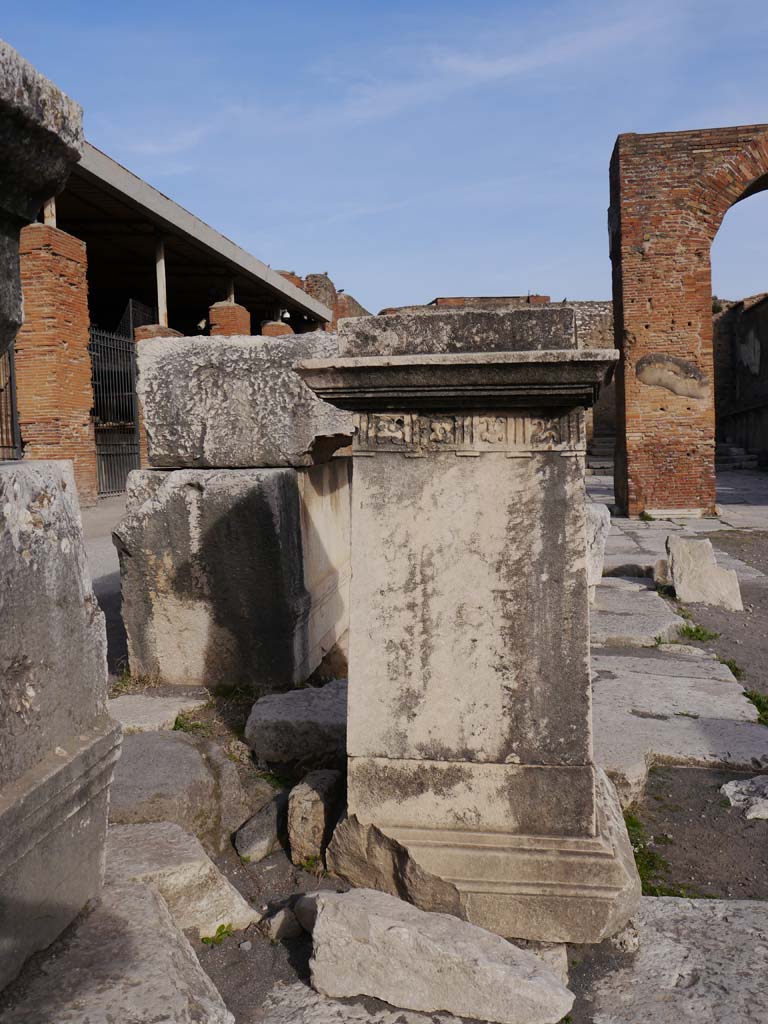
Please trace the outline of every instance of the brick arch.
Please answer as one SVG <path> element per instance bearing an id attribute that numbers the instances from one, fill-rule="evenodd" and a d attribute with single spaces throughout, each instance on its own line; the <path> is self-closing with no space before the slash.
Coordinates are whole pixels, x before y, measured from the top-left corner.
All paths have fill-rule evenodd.
<path id="1" fill-rule="evenodd" d="M 610 163 L 611 203 L 609 213 L 616 343 L 623 355 L 617 374 L 617 417 L 616 494 L 618 503 L 629 515 L 667 510 L 694 510 L 706 514 L 715 511 L 715 439 L 710 247 L 727 211 L 735 203 L 768 187 L 768 124 L 744 127 L 618 137 Z"/>

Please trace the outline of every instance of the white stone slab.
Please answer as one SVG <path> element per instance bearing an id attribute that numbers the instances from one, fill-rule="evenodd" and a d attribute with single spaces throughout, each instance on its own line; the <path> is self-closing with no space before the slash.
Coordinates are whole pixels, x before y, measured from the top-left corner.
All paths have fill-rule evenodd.
<path id="1" fill-rule="evenodd" d="M 639 949 L 626 963 L 598 982 L 592 993 L 591 1018 L 593 1024 L 741 1024 L 763 1024 L 768 1018 L 768 903 L 753 901 L 693 900 L 645 897 L 634 920 L 639 933 Z"/>
<path id="2" fill-rule="evenodd" d="M 205 705 L 206 699 L 175 697 L 162 697 L 142 694 L 128 694 L 109 700 L 108 707 L 110 715 L 122 725 L 125 734 L 172 729 L 177 717 L 181 714 L 197 710 Z"/>
<path id="3" fill-rule="evenodd" d="M 373 1009 L 362 1003 L 330 999 L 299 983 L 288 985 L 279 983 L 268 996 L 260 1010 L 259 1018 L 262 1024 L 462 1024 L 461 1020 L 447 1013 L 433 1014 L 424 1014 L 383 1005 L 380 1009 Z"/>
<path id="4" fill-rule="evenodd" d="M 700 603 L 722 607 L 732 611 L 742 611 L 743 607 L 737 575 L 733 570 L 720 568 L 717 564 L 711 542 L 707 539 L 694 539 L 670 536 L 666 541 L 672 580 L 678 599 L 685 603 Z"/>
<path id="5" fill-rule="evenodd" d="M 684 623 L 683 619 L 674 613 L 668 603 L 645 584 L 634 583 L 620 578 L 604 578 L 597 587 L 594 604 L 590 609 L 590 627 L 592 644 L 649 647 L 654 645 L 659 637 L 666 641 L 675 639 Z"/>
<path id="6" fill-rule="evenodd" d="M 729 800 L 732 806 L 744 809 L 744 818 L 764 820 L 768 819 L 768 775 L 761 775 L 751 779 L 734 780 L 722 786 L 720 790 Z"/>
<path id="7" fill-rule="evenodd" d="M 756 721 L 757 711 L 745 698 L 741 687 L 732 677 L 726 680 L 712 665 L 712 676 L 701 676 L 702 668 L 712 662 L 683 655 L 643 659 L 599 655 L 594 659 L 593 700 L 594 755 L 596 763 L 605 768 L 615 785 L 625 807 L 642 794 L 649 768 L 658 763 L 707 767 L 726 767 L 743 770 L 768 766 L 768 729 Z M 691 675 L 682 675 L 686 664 L 690 665 Z M 643 675 L 641 661 L 650 666 Z M 653 665 L 659 666 L 659 674 L 653 674 Z"/>
<path id="8" fill-rule="evenodd" d="M 457 1015 L 510 1024 L 542 1024 L 559 1021 L 572 1007 L 573 995 L 537 957 L 488 932 L 449 915 L 426 913 L 392 896 L 365 888 L 343 893 L 317 893 L 298 902 L 313 900 L 317 906 L 313 932 L 312 987 L 331 998 L 367 995 L 423 1012 L 446 1011 Z"/>
<path id="9" fill-rule="evenodd" d="M 261 914 L 249 904 L 221 873 L 208 856 L 198 840 L 170 822 L 153 823 L 109 827 L 107 842 L 106 883 L 140 882 L 152 885 L 164 899 L 178 927 L 183 930 L 195 928 L 201 937 L 213 936 L 219 926 L 228 924 L 238 931 L 261 919 Z"/>
<path id="10" fill-rule="evenodd" d="M 105 887 L 100 904 L 78 925 L 63 949 L 51 954 L 16 1006 L 3 1015 L 3 1024 L 113 1024 L 161 1024 L 235 1024 L 235 1020 L 198 961 L 191 946 L 173 920 L 164 900 L 149 886 L 133 883 Z"/>

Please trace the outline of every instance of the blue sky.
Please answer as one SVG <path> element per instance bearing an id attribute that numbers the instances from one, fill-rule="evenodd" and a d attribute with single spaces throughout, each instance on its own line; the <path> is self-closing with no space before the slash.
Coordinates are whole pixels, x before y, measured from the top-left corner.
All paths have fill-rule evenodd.
<path id="1" fill-rule="evenodd" d="M 438 295 L 547 293 L 556 298 L 610 298 L 606 219 L 609 160 L 616 134 L 768 122 L 768 6 L 764 0 L 744 0 L 736 6 L 721 0 L 454 2 L 241 2 L 59 2 L 3 0 L 0 35 L 84 106 L 87 138 L 274 268 L 327 272 L 370 309 L 427 301 Z M 768 290 L 768 193 L 731 209 L 713 248 L 714 291 L 729 298 Z"/>

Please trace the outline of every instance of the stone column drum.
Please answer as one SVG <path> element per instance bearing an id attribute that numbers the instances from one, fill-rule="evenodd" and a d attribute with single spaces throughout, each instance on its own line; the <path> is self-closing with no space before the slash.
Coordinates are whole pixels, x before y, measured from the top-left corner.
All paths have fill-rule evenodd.
<path id="1" fill-rule="evenodd" d="M 455 885 L 466 919 L 505 936 L 549 941 L 596 942 L 621 927 L 638 904 L 640 885 L 615 791 L 592 759 L 585 509 L 585 415 L 616 352 L 576 349 L 575 331 L 561 310 L 541 310 L 537 330 L 519 330 L 513 314 L 494 322 L 494 336 L 485 341 L 471 313 L 442 317 L 438 342 L 429 317 L 372 317 L 340 334 L 341 358 L 303 363 L 298 371 L 324 400 L 355 412 L 348 744 L 349 766 L 348 812 L 403 844 L 421 868 Z M 361 358 L 362 338 L 367 350 L 392 353 Z"/>

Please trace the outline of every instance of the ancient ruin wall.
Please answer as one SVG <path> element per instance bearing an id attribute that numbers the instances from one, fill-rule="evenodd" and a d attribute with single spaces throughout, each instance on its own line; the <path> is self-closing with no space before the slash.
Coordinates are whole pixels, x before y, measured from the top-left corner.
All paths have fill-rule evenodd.
<path id="1" fill-rule="evenodd" d="M 734 203 L 768 186 L 768 125 L 659 134 L 618 136 L 610 167 L 611 205 L 609 213 L 616 339 L 623 356 L 616 380 L 618 440 L 616 486 L 617 502 L 631 514 L 669 508 L 715 511 L 714 445 L 715 441 L 710 246 L 726 212 Z"/>

